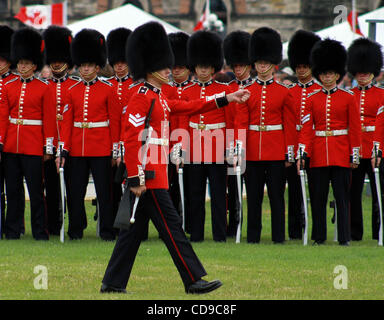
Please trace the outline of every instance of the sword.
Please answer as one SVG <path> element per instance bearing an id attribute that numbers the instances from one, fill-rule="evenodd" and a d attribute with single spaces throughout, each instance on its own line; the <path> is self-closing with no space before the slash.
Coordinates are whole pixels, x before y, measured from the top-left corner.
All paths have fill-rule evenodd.
<path id="1" fill-rule="evenodd" d="M 59 175 L 60 179 L 61 199 L 62 219 L 62 223 L 60 233 L 60 240 L 63 244 L 64 243 L 65 225 L 65 208 L 66 210 L 65 201 L 65 187 L 64 172 L 64 168 L 61 166 L 62 162 L 62 145 L 59 146 L 60 150 L 60 162 Z"/>
<path id="2" fill-rule="evenodd" d="M 380 176 L 379 169 L 377 163 L 377 146 L 375 143 L 375 166 L 374 171 L 376 188 L 378 201 L 379 207 L 379 219 L 380 223 L 379 234 L 378 244 L 379 246 L 383 246 L 383 220 L 382 201 L 381 195 Z"/>
<path id="3" fill-rule="evenodd" d="M 179 184 L 181 201 L 182 213 L 182 227 L 184 231 L 185 229 L 185 215 L 184 198 L 184 192 L 183 175 L 183 168 L 179 168 L 178 171 L 178 180 Z"/>
<path id="4" fill-rule="evenodd" d="M 304 228 L 303 241 L 303 245 L 307 245 L 308 241 L 308 215 L 307 198 L 306 189 L 305 176 L 305 172 L 304 167 L 302 163 L 302 151 L 300 148 L 300 160 L 299 158 L 300 164 L 300 175 L 302 194 L 304 206 L 304 223 L 305 221 Z"/>
<path id="5" fill-rule="evenodd" d="M 236 168 L 235 167 L 237 186 L 239 204 L 238 215 L 239 219 L 237 228 L 236 237 L 236 243 L 240 243 L 241 237 L 242 216 L 242 190 L 241 171 L 241 167 L 238 161 Z M 239 140 L 236 146 L 236 153 L 239 158 L 241 152 L 242 144 Z"/>

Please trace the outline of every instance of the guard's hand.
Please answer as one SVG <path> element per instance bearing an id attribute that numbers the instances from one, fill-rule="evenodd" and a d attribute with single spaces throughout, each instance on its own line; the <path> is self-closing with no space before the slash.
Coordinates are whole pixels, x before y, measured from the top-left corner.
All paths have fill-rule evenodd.
<path id="1" fill-rule="evenodd" d="M 350 166 L 353 170 L 354 169 L 358 168 L 358 164 L 351 163 Z"/>
<path id="2" fill-rule="evenodd" d="M 182 157 L 178 157 L 177 161 L 176 159 L 176 165 L 175 163 L 176 167 L 176 171 L 177 173 L 180 167 L 183 168 L 184 166 L 184 159 Z"/>
<path id="3" fill-rule="evenodd" d="M 119 156 L 116 160 L 116 164 L 118 168 L 119 167 L 121 162 L 122 162 L 122 158 L 120 157 Z"/>
<path id="4" fill-rule="evenodd" d="M 229 103 L 232 102 L 240 103 L 244 103 L 248 100 L 250 96 L 250 92 L 248 90 L 244 89 L 239 89 L 238 91 L 231 93 L 226 96 Z"/>
<path id="5" fill-rule="evenodd" d="M 43 159 L 44 163 L 45 162 L 52 159 L 53 157 L 53 156 L 48 154 L 44 154 Z"/>
<path id="6" fill-rule="evenodd" d="M 146 187 L 144 184 L 143 186 L 131 187 L 130 190 L 135 196 L 139 197 L 146 191 Z"/>
<path id="7" fill-rule="evenodd" d="M 291 162 L 287 161 L 285 161 L 285 168 L 287 168 L 291 166 L 293 164 Z"/>
<path id="8" fill-rule="evenodd" d="M 381 158 L 379 157 L 377 157 L 377 160 L 374 158 L 371 159 L 371 164 L 373 169 L 375 169 L 375 165 L 376 163 L 378 168 L 379 167 L 381 162 Z"/>
<path id="9" fill-rule="evenodd" d="M 61 159 L 61 166 L 60 163 L 60 157 L 57 157 L 55 160 L 57 170 L 58 174 L 59 172 L 60 167 L 64 167 L 65 159 L 63 156 Z"/>

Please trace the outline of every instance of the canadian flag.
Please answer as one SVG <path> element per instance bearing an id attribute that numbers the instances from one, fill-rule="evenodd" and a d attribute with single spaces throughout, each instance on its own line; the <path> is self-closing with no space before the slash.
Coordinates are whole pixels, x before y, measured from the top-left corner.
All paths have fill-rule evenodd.
<path id="1" fill-rule="evenodd" d="M 204 29 L 204 22 L 208 20 L 210 13 L 210 2 L 211 1 L 207 0 L 205 4 L 205 10 L 200 19 L 194 28 L 193 31 L 196 31 Z"/>
<path id="2" fill-rule="evenodd" d="M 19 20 L 25 24 L 32 27 L 40 29 L 44 29 L 51 25 L 65 26 L 67 23 L 67 2 L 46 5 L 33 5 L 29 6 L 21 7 L 19 12 L 14 16 Z"/>

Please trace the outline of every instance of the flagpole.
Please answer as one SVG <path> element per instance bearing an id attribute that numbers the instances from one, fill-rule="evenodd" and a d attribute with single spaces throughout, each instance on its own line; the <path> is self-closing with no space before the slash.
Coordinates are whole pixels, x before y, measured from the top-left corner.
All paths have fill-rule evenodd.
<path id="1" fill-rule="evenodd" d="M 356 18 L 357 14 L 356 9 L 356 0 L 352 0 L 352 29 L 353 33 L 352 38 L 353 41 L 356 37 Z"/>

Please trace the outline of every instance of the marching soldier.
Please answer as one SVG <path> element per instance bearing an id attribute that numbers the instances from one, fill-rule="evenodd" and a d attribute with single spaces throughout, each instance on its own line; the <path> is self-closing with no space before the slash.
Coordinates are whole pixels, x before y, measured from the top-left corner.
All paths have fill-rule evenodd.
<path id="1" fill-rule="evenodd" d="M 32 233 L 35 240 L 48 240 L 45 204 L 43 190 L 43 156 L 45 161 L 53 156 L 53 142 L 56 134 L 55 125 L 55 109 L 54 102 L 49 93 L 48 83 L 34 77 L 34 73 L 42 68 L 44 44 L 42 37 L 38 32 L 30 28 L 23 28 L 14 32 L 11 43 L 11 53 L 12 61 L 16 62 L 20 77 L 15 78 L 2 87 L 1 106 L 0 143 L 4 144 L 3 149 L 3 155 L 7 200 L 7 214 L 5 222 L 5 235 L 7 239 L 20 239 L 22 221 L 24 216 L 24 200 L 19 197 L 24 194 L 23 177 L 26 181 L 30 198 Z"/>
<path id="2" fill-rule="evenodd" d="M 316 43 L 312 50 L 311 56 L 313 76 L 322 83 L 322 89 L 310 95 L 307 102 L 305 114 L 302 118 L 303 127 L 299 137 L 298 152 L 298 157 L 305 160 L 306 156 L 310 151 L 310 163 L 313 186 L 311 203 L 313 224 L 312 235 L 315 244 L 323 244 L 327 238 L 327 222 L 326 218 L 327 202 L 330 180 L 332 185 L 337 209 L 337 228 L 339 245 L 348 246 L 351 238 L 349 216 L 349 192 L 351 168 L 356 168 L 359 163 L 361 139 L 361 126 L 358 107 L 352 92 L 336 87 L 345 74 L 347 52 L 341 43 L 334 40 L 326 39 Z M 297 165 L 299 169 L 299 160 Z"/>
<path id="3" fill-rule="evenodd" d="M 255 67 L 258 74 L 254 82 L 246 87 L 251 93 L 251 97 L 241 108 L 236 119 L 239 129 L 247 129 L 246 141 L 242 141 L 246 149 L 246 162 L 245 181 L 247 190 L 248 212 L 247 241 L 251 243 L 259 243 L 262 229 L 262 203 L 264 192 L 264 186 L 266 183 L 271 207 L 272 227 L 272 242 L 277 243 L 285 243 L 285 201 L 284 197 L 285 183 L 285 167 L 294 162 L 294 137 L 295 133 L 294 122 L 294 112 L 289 104 L 287 104 L 288 88 L 284 85 L 275 81 L 273 77 L 274 68 L 282 61 L 282 45 L 280 35 L 274 30 L 267 27 L 263 27 L 254 31 L 250 40 L 249 53 L 250 61 Z"/>
<path id="4" fill-rule="evenodd" d="M 374 78 L 379 75 L 383 64 L 383 55 L 379 44 L 366 38 L 361 38 L 354 41 L 348 50 L 347 69 L 353 76 L 357 80 L 358 86 L 352 89 L 354 93 L 360 112 L 361 132 L 362 130 L 361 159 L 358 168 L 352 170 L 352 177 L 350 194 L 351 236 L 351 240 L 362 240 L 363 234 L 363 222 L 362 195 L 364 184 L 365 174 L 369 177 L 372 194 L 372 235 L 373 239 L 378 239 L 379 223 L 379 210 L 375 180 L 371 164 L 372 149 L 375 127 L 375 122 L 378 111 L 384 104 L 384 90 L 373 84 Z"/>
<path id="5" fill-rule="evenodd" d="M 136 197 L 140 197 L 137 208 L 135 223 L 127 230 L 121 230 L 102 282 L 101 292 L 113 292 L 126 293 L 126 288 L 141 240 L 142 235 L 150 218 L 158 230 L 170 253 L 184 284 L 186 293 L 202 294 L 216 289 L 221 286 L 221 282 L 217 280 L 208 282 L 201 279 L 206 272 L 182 229 L 180 217 L 173 205 L 168 192 L 167 164 L 168 150 L 168 124 L 170 113 L 183 113 L 202 112 L 217 109 L 227 104 L 231 101 L 241 102 L 247 98 L 247 92 L 243 91 L 228 95 L 224 93 L 189 102 L 177 100 L 168 100 L 161 92 L 162 85 L 167 82 L 174 59 L 168 38 L 163 27 L 158 22 L 149 22 L 135 29 L 129 38 L 127 48 L 128 64 L 134 79 L 144 78 L 145 82 L 138 89 L 136 94 L 132 96 L 130 101 L 128 121 L 125 134 L 125 143 L 130 152 L 125 153 L 125 162 L 127 166 L 129 187 L 132 192 Z M 153 130 L 151 136 L 144 138 L 146 148 L 142 148 L 142 142 L 143 128 L 148 134 L 150 126 Z M 146 162 L 141 162 L 142 157 L 146 157 Z"/>
<path id="6" fill-rule="evenodd" d="M 128 91 L 133 82 L 132 78 L 130 77 L 125 55 L 125 49 L 127 40 L 131 32 L 129 29 L 121 27 L 110 31 L 107 37 L 107 49 L 108 61 L 114 72 L 114 76 L 107 80 L 111 83 L 120 103 L 119 107 L 115 111 L 117 117 L 121 117 L 124 108 L 127 108 L 129 97 Z M 118 165 L 114 161 L 112 168 L 112 187 L 113 219 L 115 218 L 118 210 L 118 208 L 122 194 L 121 184 L 114 181 Z M 123 148 L 119 145 L 119 153 Z"/>
<path id="7" fill-rule="evenodd" d="M 80 78 L 69 76 L 68 71 L 73 68 L 70 50 L 70 46 L 72 41 L 72 34 L 70 30 L 64 27 L 54 26 L 50 26 L 44 31 L 43 36 L 45 43 L 45 64 L 49 66 L 52 72 L 52 78 L 48 80 L 49 84 L 49 89 L 55 102 L 56 124 L 56 138 L 54 142 L 55 148 L 60 138 L 61 127 L 63 116 L 63 111 L 64 107 L 68 102 L 68 89 L 78 82 Z M 50 234 L 59 235 L 62 221 L 61 222 L 60 187 L 59 176 L 56 169 L 55 159 L 53 158 L 44 162 L 44 181 L 46 196 L 48 223 L 48 230 Z M 64 171 L 65 175 L 68 211 L 71 211 L 71 190 L 69 178 L 69 161 L 67 161 Z"/>
<path id="8" fill-rule="evenodd" d="M 102 240 L 110 241 L 116 239 L 113 227 L 111 192 L 111 154 L 114 160 L 118 155 L 118 151 L 120 127 L 120 118 L 115 111 L 119 108 L 119 101 L 110 83 L 101 79 L 96 75 L 106 62 L 106 46 L 104 36 L 94 29 L 84 29 L 74 36 L 71 46 L 71 50 L 73 62 L 78 68 L 82 79 L 69 89 L 68 102 L 64 107 L 60 140 L 59 144 L 62 148 L 63 164 L 69 156 L 70 162 L 70 172 L 72 209 L 69 213 L 69 221 L 68 234 L 71 239 L 81 239 L 85 228 L 84 221 L 86 221 L 84 206 L 84 199 L 89 178 L 89 170 L 92 174 L 99 206 L 99 213 L 100 225 L 99 234 Z M 59 157 L 56 162 L 59 168 Z"/>
<path id="9" fill-rule="evenodd" d="M 288 53 L 290 68 L 295 71 L 299 82 L 290 87 L 288 98 L 288 102 L 295 111 L 295 115 L 296 133 L 294 150 L 297 150 L 297 139 L 302 127 L 301 120 L 305 113 L 308 95 L 322 88 L 313 78 L 310 63 L 310 53 L 315 43 L 322 39 L 314 33 L 303 30 L 299 30 L 291 37 L 288 47 Z M 288 185 L 288 234 L 290 239 L 302 239 L 302 227 L 304 219 L 304 206 L 302 196 L 300 178 L 297 174 L 296 166 L 291 166 L 286 169 L 286 173 Z M 309 167 L 309 161 L 307 158 L 307 167 L 306 169 L 309 182 L 308 183 L 311 187 L 311 179 Z"/>
<path id="10" fill-rule="evenodd" d="M 0 37 L 2 40 L 0 44 L 0 99 L 1 101 L 2 90 L 3 86 L 9 81 L 18 76 L 12 72 L 10 68 L 13 68 L 10 55 L 11 43 L 11 38 L 14 31 L 13 29 L 3 24 L 0 28 Z M 5 203 L 4 180 L 4 174 L 3 165 L 1 161 L 1 149 L 0 152 L 0 173 L 1 195 L 0 202 L 1 200 L 0 224 L 1 228 L 0 232 L 0 239 L 2 239 L 5 214 Z M 22 194 L 20 200 L 20 201 L 24 202 L 24 194 Z M 3 146 L 0 144 L 0 148 Z"/>
<path id="11" fill-rule="evenodd" d="M 248 53 L 248 48 L 250 37 L 250 33 L 243 31 L 234 31 L 226 36 L 223 43 L 223 47 L 226 64 L 232 68 L 235 78 L 228 84 L 234 92 L 235 91 L 249 85 L 254 81 L 250 74 L 252 69 L 252 65 L 249 60 Z M 227 197 L 229 217 L 228 216 L 227 236 L 235 236 L 238 222 L 237 216 L 240 204 L 238 196 L 236 176 L 232 174 L 229 174 L 227 180 L 228 190 Z M 235 136 L 233 141 L 236 141 Z M 235 133 L 236 137 L 237 133 Z"/>
<path id="12" fill-rule="evenodd" d="M 188 138 L 184 135 L 188 132 L 183 130 L 188 122 L 188 116 L 174 115 L 170 115 L 170 160 L 168 173 L 169 183 L 169 190 L 172 201 L 176 209 L 181 213 L 181 201 L 180 188 L 178 178 L 178 166 L 183 166 L 184 197 L 185 211 L 189 210 L 189 203 L 187 203 L 188 195 L 187 188 L 188 165 L 184 164 L 185 155 L 188 145 Z M 172 77 L 172 83 L 162 85 L 162 93 L 169 99 L 174 100 L 181 99 L 182 92 L 187 86 L 191 85 L 190 74 L 187 61 L 187 43 L 190 35 L 182 32 L 168 34 L 175 61 L 171 71 Z M 190 229 L 189 224 L 190 214 L 185 214 L 186 222 L 185 220 L 186 229 L 189 234 Z"/>
<path id="13" fill-rule="evenodd" d="M 207 178 L 209 182 L 211 201 L 212 232 L 214 241 L 226 242 L 226 190 L 227 168 L 225 163 L 226 143 L 226 133 L 228 129 L 233 129 L 233 116 L 231 112 L 234 106 L 232 105 L 227 108 L 194 115 L 189 118 L 190 150 L 190 164 L 188 168 L 189 179 L 188 184 L 188 195 L 190 200 L 191 224 L 191 241 L 204 241 L 205 205 Z M 222 40 L 218 34 L 210 31 L 198 31 L 191 36 L 187 45 L 188 64 L 196 75 L 197 79 L 193 84 L 185 88 L 182 94 L 182 99 L 188 101 L 205 97 L 217 93 L 230 93 L 231 89 L 228 85 L 213 80 L 213 75 L 221 70 L 224 60 L 222 46 Z"/>

